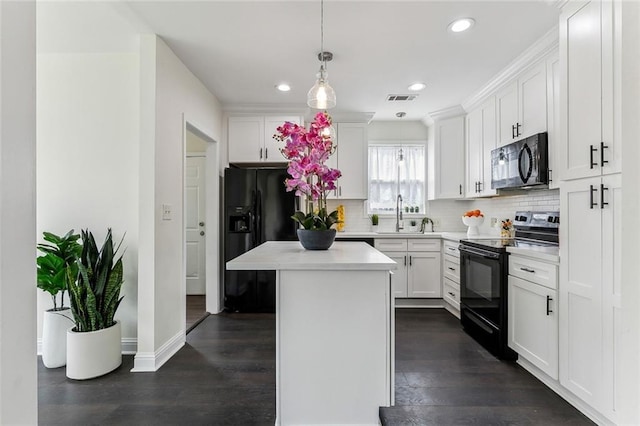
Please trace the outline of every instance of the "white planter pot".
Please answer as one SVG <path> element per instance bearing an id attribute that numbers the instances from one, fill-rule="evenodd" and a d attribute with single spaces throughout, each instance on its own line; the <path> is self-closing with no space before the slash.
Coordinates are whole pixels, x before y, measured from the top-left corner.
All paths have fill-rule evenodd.
<path id="1" fill-rule="evenodd" d="M 108 373 L 119 367 L 122 363 L 121 346 L 121 325 L 118 320 L 112 327 L 92 332 L 85 332 L 81 333 L 73 331 L 71 327 L 67 332 L 67 361 L 66 374 L 69 379 L 82 380 L 94 378 Z"/>
<path id="2" fill-rule="evenodd" d="M 49 310 L 45 311 L 43 319 L 42 350 L 42 360 L 45 367 L 50 368 L 57 368 L 66 365 L 66 350 L 67 330 L 74 325 L 70 308 L 66 308 L 59 311 Z"/>

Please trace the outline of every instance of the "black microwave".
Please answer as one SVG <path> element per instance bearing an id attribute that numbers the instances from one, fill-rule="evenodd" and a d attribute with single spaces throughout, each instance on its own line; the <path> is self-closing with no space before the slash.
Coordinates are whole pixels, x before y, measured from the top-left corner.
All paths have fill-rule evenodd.
<path id="1" fill-rule="evenodd" d="M 548 185 L 548 147 L 547 132 L 537 134 L 495 149 L 491 151 L 491 188 L 496 189 L 512 189 L 517 188 L 524 189 Z"/>

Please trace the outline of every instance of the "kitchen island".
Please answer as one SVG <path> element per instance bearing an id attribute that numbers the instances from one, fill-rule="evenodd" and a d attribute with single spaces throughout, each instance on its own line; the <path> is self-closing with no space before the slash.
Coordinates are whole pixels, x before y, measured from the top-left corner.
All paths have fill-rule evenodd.
<path id="1" fill-rule="evenodd" d="M 276 270 L 276 425 L 307 424 L 379 424 L 379 407 L 393 405 L 394 367 L 394 301 L 391 293 L 390 271 L 396 268 L 395 262 L 377 250 L 364 243 L 350 242 L 337 242 L 327 251 L 310 251 L 303 249 L 299 242 L 268 242 L 226 263 L 228 269 L 243 270 Z"/>

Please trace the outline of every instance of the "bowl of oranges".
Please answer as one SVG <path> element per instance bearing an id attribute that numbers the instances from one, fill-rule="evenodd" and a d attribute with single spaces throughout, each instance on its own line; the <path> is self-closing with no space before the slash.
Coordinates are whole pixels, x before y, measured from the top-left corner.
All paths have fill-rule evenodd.
<path id="1" fill-rule="evenodd" d="M 468 237 L 479 236 L 479 231 L 478 227 L 484 222 L 484 214 L 479 210 L 471 210 L 464 213 L 462 220 L 464 225 L 468 226 L 467 235 Z"/>

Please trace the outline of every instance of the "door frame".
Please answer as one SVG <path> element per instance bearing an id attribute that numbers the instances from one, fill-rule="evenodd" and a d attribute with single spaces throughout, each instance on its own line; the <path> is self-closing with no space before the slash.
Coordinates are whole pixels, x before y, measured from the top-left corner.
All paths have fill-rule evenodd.
<path id="1" fill-rule="evenodd" d="M 187 152 L 186 151 L 186 140 L 188 131 L 196 135 L 207 143 L 207 149 L 205 155 L 205 178 L 206 182 L 205 189 L 205 223 L 207 223 L 207 231 L 205 235 L 205 306 L 207 313 L 220 313 L 219 256 L 219 184 L 219 143 L 207 131 L 188 115 L 183 113 L 182 152 L 183 150 L 182 198 L 183 220 L 181 225 L 182 231 L 182 274 L 180 294 L 181 298 L 181 317 L 186 320 L 186 231 L 185 227 L 186 209 L 186 193 L 184 189 L 186 181 L 185 177 Z"/>

